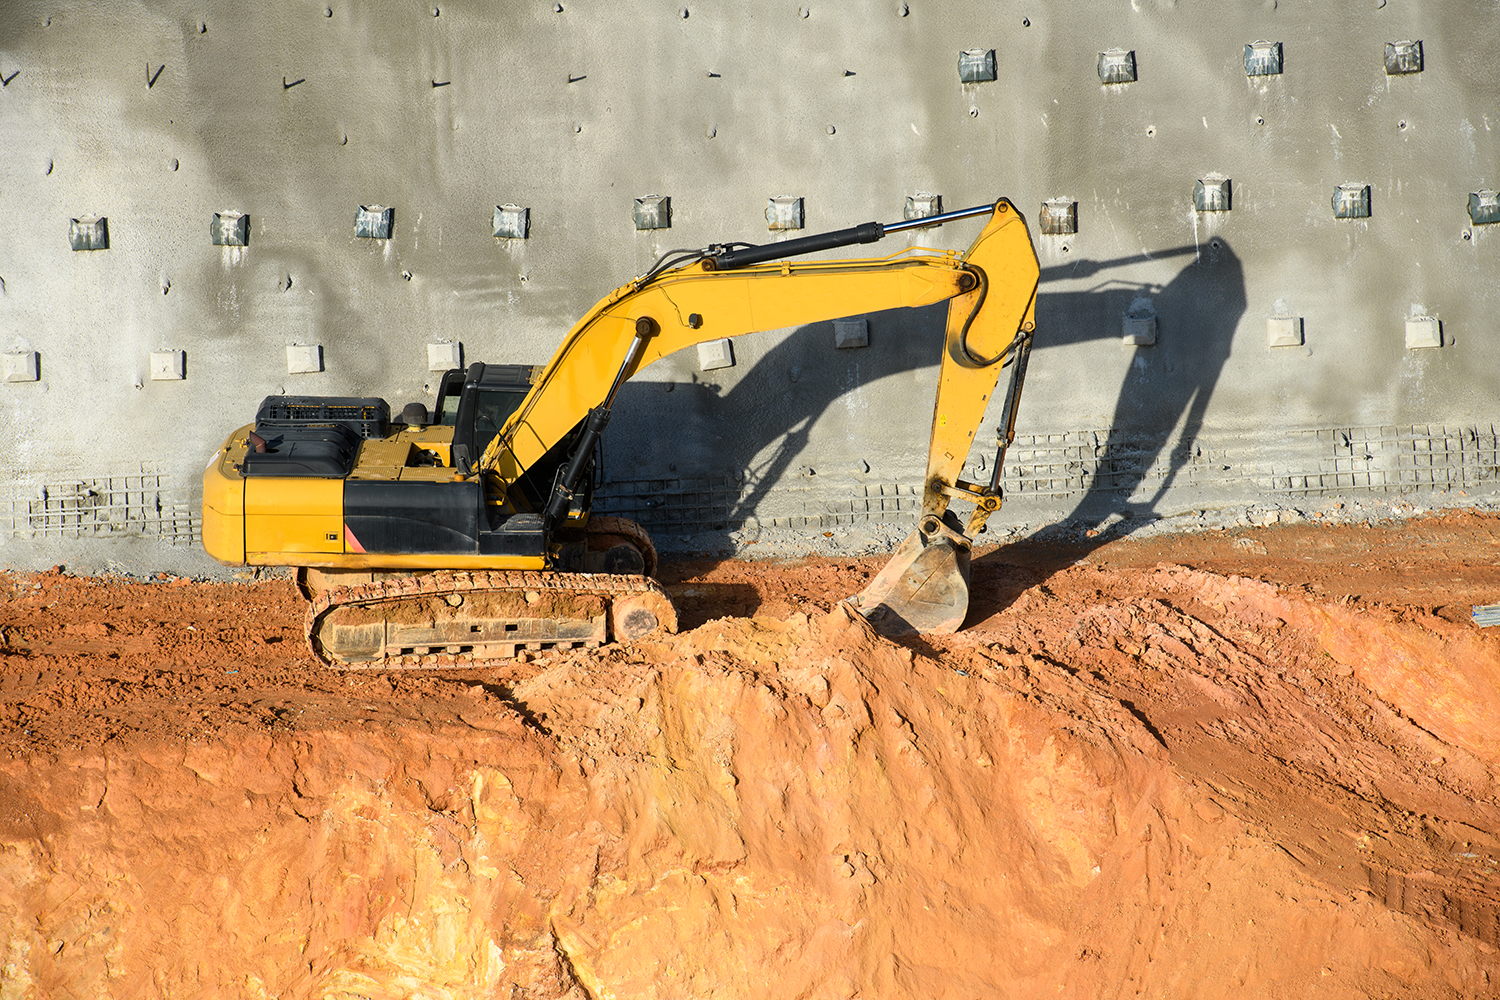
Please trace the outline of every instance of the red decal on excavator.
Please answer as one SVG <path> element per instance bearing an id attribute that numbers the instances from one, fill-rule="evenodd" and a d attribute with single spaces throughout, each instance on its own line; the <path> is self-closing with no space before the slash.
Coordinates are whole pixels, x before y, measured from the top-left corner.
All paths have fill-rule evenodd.
<path id="1" fill-rule="evenodd" d="M 350 551 L 365 554 L 366 550 L 362 545 L 346 523 L 344 530 L 346 539 L 346 548 Z"/>

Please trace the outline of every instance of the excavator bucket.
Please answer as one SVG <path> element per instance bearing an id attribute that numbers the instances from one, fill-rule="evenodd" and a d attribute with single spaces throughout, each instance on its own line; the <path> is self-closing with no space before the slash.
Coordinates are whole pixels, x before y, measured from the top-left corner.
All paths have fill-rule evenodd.
<path id="1" fill-rule="evenodd" d="M 893 636 L 917 633 L 952 633 L 960 630 L 969 609 L 970 543 L 962 533 L 934 518 L 928 518 L 905 539 L 882 570 L 863 591 L 848 600 L 882 635 Z"/>

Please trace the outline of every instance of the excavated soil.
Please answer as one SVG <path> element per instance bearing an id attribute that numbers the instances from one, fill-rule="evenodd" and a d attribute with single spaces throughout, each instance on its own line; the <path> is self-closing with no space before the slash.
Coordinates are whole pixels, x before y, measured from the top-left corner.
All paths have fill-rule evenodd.
<path id="1" fill-rule="evenodd" d="M 119 997 L 439 998 L 774 997 L 1471 997 L 1500 993 L 1500 637 L 1471 624 L 1470 606 L 1500 602 L 1500 518 L 1458 513 L 1393 526 L 1287 527 L 1122 541 L 1011 545 L 976 557 L 970 628 L 955 636 L 884 640 L 837 602 L 878 570 L 881 559 L 668 563 L 661 576 L 681 609 L 684 633 L 596 651 L 544 654 L 499 669 L 343 675 L 315 667 L 301 642 L 302 604 L 286 580 L 239 585 L 0 574 L 0 998 Z"/>

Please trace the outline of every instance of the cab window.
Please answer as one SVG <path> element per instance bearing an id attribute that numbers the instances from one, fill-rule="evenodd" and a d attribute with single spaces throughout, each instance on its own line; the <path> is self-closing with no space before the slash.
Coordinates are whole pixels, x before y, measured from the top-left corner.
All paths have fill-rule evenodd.
<path id="1" fill-rule="evenodd" d="M 483 448 L 499 433 L 506 421 L 519 406 L 528 393 L 526 389 L 496 389 L 480 388 L 476 401 L 474 442 Z"/>
<path id="2" fill-rule="evenodd" d="M 434 410 L 433 420 L 435 424 L 451 426 L 455 424 L 463 387 L 463 371 L 451 371 L 444 375 Z"/>

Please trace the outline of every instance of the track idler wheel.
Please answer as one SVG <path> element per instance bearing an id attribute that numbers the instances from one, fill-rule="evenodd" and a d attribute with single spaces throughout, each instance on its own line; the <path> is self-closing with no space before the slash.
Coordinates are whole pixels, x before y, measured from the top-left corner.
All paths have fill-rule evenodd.
<path id="1" fill-rule="evenodd" d="M 675 631 L 675 615 L 670 623 L 662 621 L 655 595 L 646 595 L 617 597 L 610 606 L 610 630 L 612 637 L 618 641 L 633 641 L 645 636 L 664 624 L 668 625 L 668 631 Z"/>

